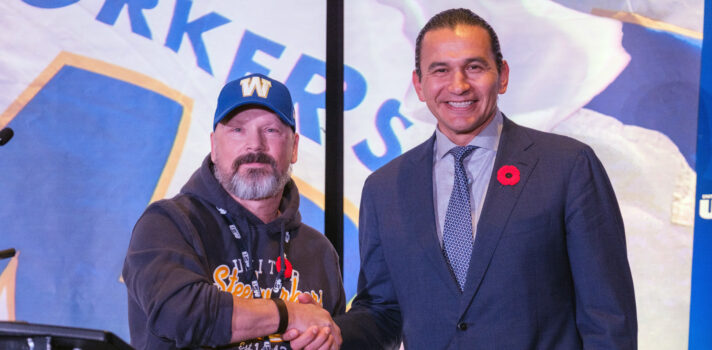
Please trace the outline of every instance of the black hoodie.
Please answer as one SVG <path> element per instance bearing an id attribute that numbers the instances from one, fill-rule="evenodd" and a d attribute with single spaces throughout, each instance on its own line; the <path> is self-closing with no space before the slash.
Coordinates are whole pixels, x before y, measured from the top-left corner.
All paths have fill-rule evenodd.
<path id="1" fill-rule="evenodd" d="M 153 202 L 146 210 L 134 228 L 124 265 L 123 275 L 128 291 L 129 320 L 132 345 L 138 349 L 170 349 L 225 345 L 231 340 L 232 294 L 252 298 L 250 281 L 241 262 L 241 250 L 224 217 L 217 211 L 216 206 L 227 210 L 248 243 L 250 255 L 257 267 L 258 281 L 263 293 L 270 293 L 278 274 L 275 261 L 279 255 L 283 224 L 290 237 L 286 256 L 293 268 L 292 277 L 284 282 L 280 295 L 282 299 L 294 301 L 299 293 L 309 293 L 333 315 L 344 313 L 345 297 L 336 252 L 328 240 L 313 228 L 301 223 L 298 190 L 292 180 L 285 187 L 278 218 L 266 224 L 234 200 L 217 181 L 212 172 L 213 165 L 209 156 L 174 198 Z M 236 344 L 235 349 L 261 349 L 265 340 Z M 287 343 L 271 343 L 271 349 L 290 349 Z"/>

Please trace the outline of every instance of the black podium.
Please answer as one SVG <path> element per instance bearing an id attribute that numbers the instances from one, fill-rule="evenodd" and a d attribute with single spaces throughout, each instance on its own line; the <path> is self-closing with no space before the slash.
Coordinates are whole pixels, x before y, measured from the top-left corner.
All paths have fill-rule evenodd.
<path id="1" fill-rule="evenodd" d="M 19 322 L 0 322 L 0 349 L 5 350 L 123 350 L 132 350 L 133 348 L 111 332 L 97 330 L 34 324 Z"/>

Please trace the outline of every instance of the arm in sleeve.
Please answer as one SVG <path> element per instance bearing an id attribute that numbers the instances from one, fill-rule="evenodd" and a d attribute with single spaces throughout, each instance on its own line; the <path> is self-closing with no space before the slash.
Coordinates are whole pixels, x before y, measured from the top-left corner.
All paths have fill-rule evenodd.
<path id="1" fill-rule="evenodd" d="M 345 311 L 346 304 L 346 300 L 345 293 L 343 285 L 343 281 L 341 277 L 341 273 L 338 254 L 331 244 L 329 242 L 331 254 L 333 258 L 335 269 L 328 274 L 332 280 L 334 279 L 338 280 L 330 287 L 336 289 L 336 294 L 338 295 L 336 298 L 333 309 L 328 310 L 332 317 L 339 315 L 343 315 Z"/>
<path id="2" fill-rule="evenodd" d="M 135 226 L 125 261 L 123 274 L 130 297 L 134 299 L 146 317 L 146 331 L 156 336 L 175 343 L 177 347 L 215 346 L 230 343 L 233 301 L 230 293 L 222 292 L 212 285 L 209 273 L 194 247 L 193 237 L 197 237 L 196 228 L 174 207 L 153 204 L 139 220 Z"/>
<path id="3" fill-rule="evenodd" d="M 576 297 L 576 322 L 585 349 L 637 349 L 637 323 L 635 299 L 632 279 L 627 254 L 624 228 L 620 210 L 613 189 L 602 165 L 591 149 L 587 146 L 579 154 L 569 177 L 566 201 L 566 215 L 565 219 L 567 246 Z"/>
<path id="4" fill-rule="evenodd" d="M 381 244 L 376 212 L 367 191 L 368 185 L 366 185 L 361 201 L 361 207 L 359 216 L 359 228 L 360 270 L 358 284 L 358 291 L 350 309 L 346 314 L 335 319 L 342 332 L 343 342 L 342 349 L 395 349 L 400 345 L 402 321 L 396 294 L 392 284 Z"/>

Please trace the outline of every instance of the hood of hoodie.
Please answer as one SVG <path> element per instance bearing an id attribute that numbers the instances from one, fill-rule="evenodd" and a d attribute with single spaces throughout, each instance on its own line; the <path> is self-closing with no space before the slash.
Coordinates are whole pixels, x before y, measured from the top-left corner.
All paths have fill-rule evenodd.
<path id="1" fill-rule="evenodd" d="M 209 154 L 204 160 L 200 168 L 194 173 L 181 190 L 180 193 L 197 197 L 215 206 L 223 208 L 235 217 L 241 217 L 246 218 L 257 231 L 258 234 L 267 234 L 279 240 L 283 223 L 286 231 L 295 231 L 301 225 L 301 216 L 298 209 L 300 200 L 298 190 L 293 180 L 290 180 L 285 186 L 279 207 L 280 215 L 274 220 L 268 223 L 264 223 L 252 213 L 232 198 L 217 180 L 213 173 L 214 165 Z"/>

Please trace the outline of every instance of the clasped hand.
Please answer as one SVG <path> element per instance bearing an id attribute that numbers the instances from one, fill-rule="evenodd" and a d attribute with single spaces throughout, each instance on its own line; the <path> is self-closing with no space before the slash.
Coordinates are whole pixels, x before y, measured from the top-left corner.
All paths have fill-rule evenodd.
<path id="1" fill-rule="evenodd" d="M 287 331 L 282 335 L 282 339 L 290 342 L 291 347 L 296 350 L 302 349 L 309 350 L 338 350 L 342 342 L 340 327 L 336 325 L 328 312 L 319 305 L 315 303 L 314 299 L 308 294 L 299 294 L 297 303 L 286 302 L 289 316 Z"/>

